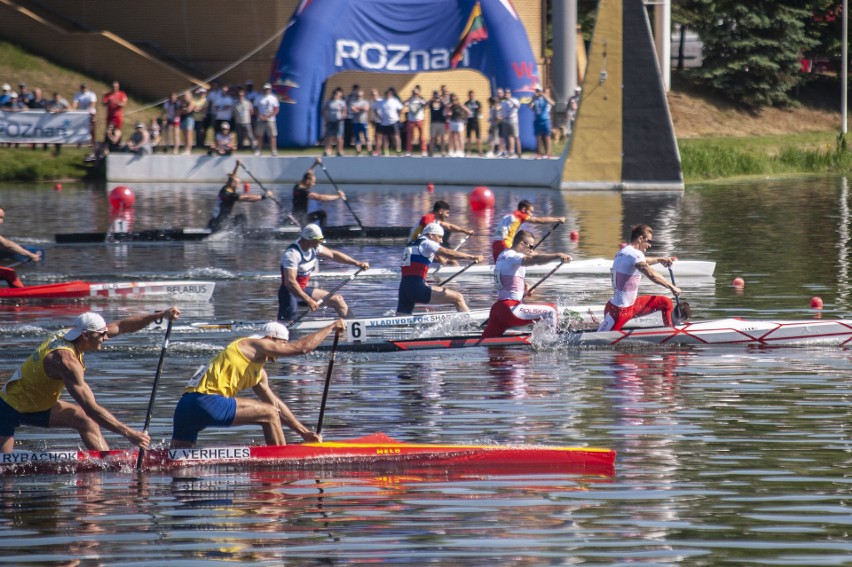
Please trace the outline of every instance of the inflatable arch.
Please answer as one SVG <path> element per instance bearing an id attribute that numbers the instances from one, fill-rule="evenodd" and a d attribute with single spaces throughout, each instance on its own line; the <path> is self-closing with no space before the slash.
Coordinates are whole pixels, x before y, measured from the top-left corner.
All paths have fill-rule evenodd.
<path id="1" fill-rule="evenodd" d="M 509 88 L 522 103 L 519 119 L 522 145 L 527 148 L 535 147 L 531 112 L 524 102 L 529 100 L 539 79 L 537 65 L 522 22 L 509 0 L 301 0 L 289 24 L 276 56 L 270 81 L 281 103 L 277 120 L 279 145 L 283 147 L 304 147 L 315 144 L 322 133 L 322 106 L 325 97 L 324 88 L 328 77 L 343 71 L 359 71 L 408 74 L 466 68 L 479 71 L 489 79 L 493 95 L 496 88 Z"/>

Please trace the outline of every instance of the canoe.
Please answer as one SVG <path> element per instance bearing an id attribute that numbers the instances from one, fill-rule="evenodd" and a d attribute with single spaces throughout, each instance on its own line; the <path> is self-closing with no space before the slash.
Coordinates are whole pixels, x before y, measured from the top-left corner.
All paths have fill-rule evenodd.
<path id="1" fill-rule="evenodd" d="M 540 346 L 611 347 L 630 347 L 656 345 L 753 346 L 852 346 L 852 320 L 755 320 L 735 318 L 691 322 L 673 327 L 643 327 L 604 332 L 590 331 L 577 331 L 558 333 L 552 342 L 543 342 Z M 346 343 L 338 345 L 338 350 L 353 352 L 388 352 L 476 347 L 526 347 L 533 344 L 532 333 L 517 333 L 501 337 L 482 339 L 478 336 L 464 336 L 434 337 Z M 329 350 L 329 345 L 321 345 L 318 350 Z"/>
<path id="2" fill-rule="evenodd" d="M 168 299 L 172 301 L 207 302 L 211 299 L 216 282 L 208 281 L 115 282 L 105 283 L 94 283 L 78 280 L 60 283 L 27 286 L 22 288 L 0 288 L 0 300 L 16 300 L 29 299 L 33 300 L 78 299 L 87 298 L 129 300 L 145 300 Z"/>
<path id="3" fill-rule="evenodd" d="M 402 471 L 427 467 L 460 468 L 467 470 L 514 471 L 520 462 L 529 470 L 544 473 L 560 472 L 582 474 L 613 475 L 616 454 L 614 450 L 594 447 L 568 447 L 525 445 L 497 445 L 423 444 L 399 442 L 381 432 L 352 440 L 305 443 L 282 446 L 235 446 L 181 449 L 158 449 L 145 451 L 142 469 L 147 472 L 168 471 L 192 466 L 267 467 L 285 468 L 289 470 L 385 470 Z M 50 474 L 107 471 L 134 471 L 138 454 L 136 449 L 103 451 L 74 450 L 60 451 L 17 451 L 0 455 L 0 476 L 44 473 Z"/>
<path id="4" fill-rule="evenodd" d="M 108 240 L 116 242 L 195 241 L 203 241 L 215 233 L 208 228 L 170 228 L 164 229 L 145 230 L 136 232 L 115 232 L 111 233 L 101 232 L 55 234 L 56 243 L 104 243 Z M 357 225 L 326 227 L 323 231 L 326 238 L 331 240 L 386 239 L 407 239 L 412 227 L 361 227 Z M 300 228 L 292 225 L 273 228 L 243 228 L 233 231 L 220 231 L 216 233 L 225 236 L 233 234 L 252 240 L 279 240 L 292 241 L 298 237 Z"/>
<path id="5" fill-rule="evenodd" d="M 604 275 L 609 276 L 612 265 L 612 259 L 596 258 L 592 259 L 576 260 L 562 266 L 554 275 Z M 672 269 L 676 278 L 687 277 L 712 278 L 714 274 L 716 263 L 712 261 L 686 260 L 679 260 L 673 264 Z M 359 273 L 358 278 L 400 278 L 400 268 L 372 268 Z M 493 273 L 493 264 L 478 264 L 468 268 L 459 277 L 486 275 L 490 277 Z M 435 269 L 430 270 L 429 276 L 439 279 L 448 278 L 466 267 L 464 264 L 459 266 L 442 266 L 439 270 Z M 355 272 L 354 268 L 345 270 L 334 270 L 322 271 L 312 274 L 312 278 L 337 278 L 342 279 L 350 276 Z M 531 275 L 544 275 L 557 266 L 558 261 L 546 264 L 531 266 L 526 266 L 526 274 Z M 668 277 L 668 269 L 661 265 L 657 264 L 652 267 L 660 273 Z M 280 279 L 280 274 L 270 274 L 263 277 L 269 279 Z"/>

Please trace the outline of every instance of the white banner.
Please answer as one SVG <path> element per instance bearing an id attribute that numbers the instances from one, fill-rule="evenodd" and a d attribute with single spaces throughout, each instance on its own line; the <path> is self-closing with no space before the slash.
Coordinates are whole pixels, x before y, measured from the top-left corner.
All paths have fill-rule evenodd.
<path id="1" fill-rule="evenodd" d="M 85 144 L 90 142 L 90 121 L 88 112 L 80 111 L 71 111 L 60 113 L 51 113 L 41 110 L 18 112 L 0 111 L 0 143 L 28 143 Z"/>

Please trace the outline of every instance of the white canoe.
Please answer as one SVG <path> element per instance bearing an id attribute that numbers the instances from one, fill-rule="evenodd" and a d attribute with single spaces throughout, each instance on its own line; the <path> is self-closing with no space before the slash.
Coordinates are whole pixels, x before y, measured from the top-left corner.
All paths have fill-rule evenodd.
<path id="1" fill-rule="evenodd" d="M 150 282 L 118 282 L 96 283 L 78 280 L 66 282 L 27 286 L 19 288 L 0 288 L 0 299 L 19 300 L 76 300 L 88 298 L 124 300 L 151 300 L 166 299 L 170 301 L 195 302 L 210 302 L 215 286 L 215 281 L 172 281 Z"/>
<path id="2" fill-rule="evenodd" d="M 554 275 L 602 275 L 609 276 L 612 263 L 611 259 L 596 258 L 596 259 L 577 260 L 563 265 Z M 701 261 L 679 260 L 673 264 L 672 269 L 676 278 L 689 277 L 709 278 L 713 277 L 716 263 L 712 261 Z M 371 268 L 360 273 L 357 278 L 398 278 L 400 274 L 400 268 Z M 458 266 L 443 266 L 430 270 L 430 275 L 437 279 L 443 279 L 448 278 L 465 268 L 465 264 Z M 337 278 L 342 279 L 350 276 L 355 273 L 355 269 L 343 270 L 330 269 L 320 271 L 312 275 L 312 278 Z M 493 264 L 482 264 L 472 266 L 465 270 L 459 277 L 487 275 L 491 276 L 493 272 Z M 544 275 L 557 266 L 558 261 L 546 264 L 526 267 L 527 275 Z M 667 276 L 669 270 L 661 265 L 653 265 L 657 271 Z M 280 274 L 263 276 L 265 278 L 280 279 Z"/>

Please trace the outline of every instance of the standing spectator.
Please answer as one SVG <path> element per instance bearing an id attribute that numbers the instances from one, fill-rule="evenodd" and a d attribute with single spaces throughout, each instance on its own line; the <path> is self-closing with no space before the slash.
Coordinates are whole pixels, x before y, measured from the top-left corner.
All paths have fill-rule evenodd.
<path id="1" fill-rule="evenodd" d="M 382 103 L 382 120 L 381 125 L 383 137 L 382 142 L 382 152 L 385 156 L 389 154 L 390 139 L 392 138 L 394 142 L 394 150 L 397 154 L 401 153 L 400 122 L 400 112 L 404 106 L 397 96 L 394 88 L 388 88 L 385 94 L 385 98 Z"/>
<path id="2" fill-rule="evenodd" d="M 33 94 L 30 90 L 25 83 L 20 83 L 18 91 L 19 101 L 28 106 L 33 97 Z"/>
<path id="3" fill-rule="evenodd" d="M 205 122 L 208 115 L 208 107 L 207 90 L 200 86 L 196 91 L 193 101 L 194 112 L 193 113 L 193 118 L 195 125 L 195 147 L 203 147 L 205 144 L 206 130 Z"/>
<path id="4" fill-rule="evenodd" d="M 257 117 L 257 128 L 256 132 L 257 144 L 255 155 L 260 155 L 263 147 L 264 135 L 268 136 L 270 142 L 271 156 L 277 156 L 277 130 L 276 117 L 279 111 L 279 102 L 277 96 L 272 93 L 272 85 L 266 82 L 263 86 L 264 95 L 258 99 L 256 107 Z"/>
<path id="5" fill-rule="evenodd" d="M 171 92 L 169 97 L 163 104 L 164 119 L 166 126 L 166 140 L 164 149 L 167 153 L 170 146 L 174 154 L 179 153 L 180 143 L 180 116 L 179 111 L 180 103 L 176 92 Z"/>
<path id="6" fill-rule="evenodd" d="M 446 142 L 444 144 L 448 143 L 449 137 L 450 127 L 449 129 L 450 122 L 449 109 L 451 101 L 451 94 L 446 85 L 440 85 L 440 96 L 441 100 L 444 105 L 445 109 L 444 123 L 445 129 L 444 133 Z"/>
<path id="7" fill-rule="evenodd" d="M 537 159 L 541 159 L 543 154 L 546 159 L 551 159 L 551 121 L 550 114 L 554 104 L 548 92 L 543 91 L 540 85 L 535 86 L 535 93 L 529 104 L 534 116 L 534 130 L 537 141 L 536 149 L 537 153 Z"/>
<path id="8" fill-rule="evenodd" d="M 476 142 L 478 149 L 478 155 L 482 157 L 483 153 L 482 139 L 480 131 L 480 119 L 482 108 L 481 104 L 475 97 L 475 92 L 471 89 L 468 93 L 468 99 L 464 104 L 470 113 L 467 119 L 466 130 L 467 151 L 469 155 L 473 155 L 473 142 Z"/>
<path id="9" fill-rule="evenodd" d="M 252 119 L 254 112 L 254 106 L 247 98 L 245 89 L 241 87 L 237 91 L 237 100 L 234 106 L 234 115 L 236 135 L 236 146 L 238 150 L 243 147 L 244 142 L 248 142 L 252 151 L 256 151 L 257 145 L 252 126 Z"/>
<path id="10" fill-rule="evenodd" d="M 420 85 L 416 85 L 412 91 L 411 96 L 405 103 L 407 114 L 406 133 L 407 131 L 406 148 L 406 155 L 410 156 L 412 153 L 414 137 L 414 131 L 417 130 L 422 157 L 427 155 L 426 144 L 426 139 L 424 132 L 425 109 L 427 102 L 421 95 Z"/>
<path id="11" fill-rule="evenodd" d="M 220 129 L 215 135 L 214 140 L 208 151 L 208 156 L 213 155 L 223 156 L 230 155 L 236 148 L 235 138 L 231 130 L 230 123 L 226 122 L 221 122 Z"/>
<path id="12" fill-rule="evenodd" d="M 0 93 L 0 106 L 2 106 L 10 100 L 12 91 L 11 87 L 7 82 L 2 85 L 2 93 Z"/>
<path id="13" fill-rule="evenodd" d="M 57 114 L 67 112 L 71 107 L 67 100 L 63 97 L 58 92 L 54 92 L 52 99 L 46 102 L 44 107 L 46 111 L 53 114 Z M 54 146 L 54 154 L 57 155 L 61 152 L 62 144 L 57 142 Z M 48 150 L 48 144 L 44 144 L 44 150 Z"/>
<path id="14" fill-rule="evenodd" d="M 356 156 L 360 156 L 362 145 L 366 145 L 367 153 L 372 153 L 372 145 L 367 132 L 367 127 L 369 119 L 370 103 L 364 99 L 364 90 L 359 88 L 354 99 L 351 99 L 348 105 L 347 117 L 351 117 L 352 123 L 352 134 L 353 140 L 356 150 Z"/>
<path id="15" fill-rule="evenodd" d="M 206 96 L 206 103 L 204 107 L 204 117 L 201 121 L 201 132 L 196 131 L 196 144 L 204 147 L 208 146 L 207 141 L 207 133 L 209 129 L 213 129 L 214 137 L 217 130 L 214 126 L 215 117 L 214 106 L 221 92 L 221 83 L 214 79 L 211 83 L 211 87 Z"/>
<path id="16" fill-rule="evenodd" d="M 371 104 L 371 120 L 374 127 L 374 150 L 373 155 L 378 156 L 381 150 L 384 137 L 381 125 L 382 121 L 383 103 L 384 102 L 377 89 L 371 89 L 371 95 L 372 99 Z"/>
<path id="17" fill-rule="evenodd" d="M 30 109 L 35 110 L 44 109 L 47 102 L 43 97 L 42 90 L 37 87 L 33 89 L 33 97 L 27 105 Z"/>
<path id="18" fill-rule="evenodd" d="M 137 122 L 135 126 L 134 132 L 129 139 L 127 144 L 125 147 L 125 151 L 141 155 L 147 155 L 151 153 L 150 140 L 150 135 L 143 122 Z"/>
<path id="19" fill-rule="evenodd" d="M 325 106 L 325 146 L 324 155 L 328 156 L 332 154 L 332 148 L 337 147 L 336 156 L 343 156 L 344 130 L 344 121 L 347 115 L 347 104 L 344 98 L 343 88 L 337 87 L 333 92 L 331 97 L 327 102 Z"/>
<path id="20" fill-rule="evenodd" d="M 72 102 L 72 107 L 76 110 L 87 111 L 89 114 L 89 121 L 91 142 L 94 152 L 95 138 L 96 119 L 97 105 L 97 97 L 94 92 L 87 88 L 86 84 L 82 83 L 78 92 L 74 96 Z"/>
<path id="21" fill-rule="evenodd" d="M 451 94 L 451 101 L 447 113 L 450 117 L 449 152 L 450 157 L 464 157 L 464 143 L 462 135 L 468 118 L 469 118 L 470 112 L 466 106 L 460 103 L 459 98 L 456 94 Z"/>
<path id="22" fill-rule="evenodd" d="M 113 124 L 116 128 L 120 130 L 123 123 L 123 112 L 128 100 L 127 95 L 120 89 L 120 85 L 118 81 L 112 82 L 112 90 L 102 97 L 102 102 L 106 109 L 106 120 L 107 124 Z"/>
<path id="23" fill-rule="evenodd" d="M 234 105 L 235 101 L 230 92 L 230 88 L 228 84 L 222 84 L 218 95 L 212 100 L 213 108 L 213 116 L 214 120 L 213 124 L 216 132 L 221 132 L 221 127 L 223 123 L 228 122 L 230 128 L 230 124 L 233 120 Z"/>
<path id="24" fill-rule="evenodd" d="M 445 115 L 446 113 L 446 108 L 440 97 L 439 91 L 435 90 L 428 104 L 430 119 L 430 133 L 429 152 L 431 156 L 436 156 L 436 144 L 440 150 L 442 156 L 446 155 Z"/>
<path id="25" fill-rule="evenodd" d="M 261 94 L 254 90 L 253 80 L 249 79 L 245 81 L 245 87 L 244 91 L 246 100 L 247 100 L 253 105 L 260 98 Z"/>
<path id="26" fill-rule="evenodd" d="M 347 109 L 347 113 L 344 122 L 344 147 L 349 147 L 353 141 L 354 135 L 353 130 L 354 118 L 351 112 L 351 104 L 357 99 L 359 91 L 361 90 L 358 84 L 353 84 L 349 94 L 345 98 Z"/>
<path id="27" fill-rule="evenodd" d="M 190 155 L 194 143 L 195 123 L 194 114 L 196 107 L 191 91 L 186 91 L 180 96 L 178 109 L 180 133 L 184 149 L 184 155 Z M 152 139 L 152 146 L 156 147 L 153 143 Z"/>
<path id="28" fill-rule="evenodd" d="M 503 98 L 501 102 L 501 108 L 503 133 L 502 134 L 506 141 L 508 158 L 515 155 L 520 158 L 521 150 L 519 135 L 519 125 L 518 110 L 520 106 L 519 100 L 513 97 L 510 89 L 506 88 L 503 93 Z"/>
<path id="29" fill-rule="evenodd" d="M 581 87 L 576 87 L 574 96 L 570 97 L 568 101 L 568 122 L 567 126 L 568 130 L 568 134 L 573 134 L 574 124 L 576 119 L 582 91 Z"/>
<path id="30" fill-rule="evenodd" d="M 502 151 L 502 138 L 500 134 L 499 100 L 493 96 L 488 99 L 489 109 L 488 150 L 487 157 L 492 157 L 499 156 Z"/>

